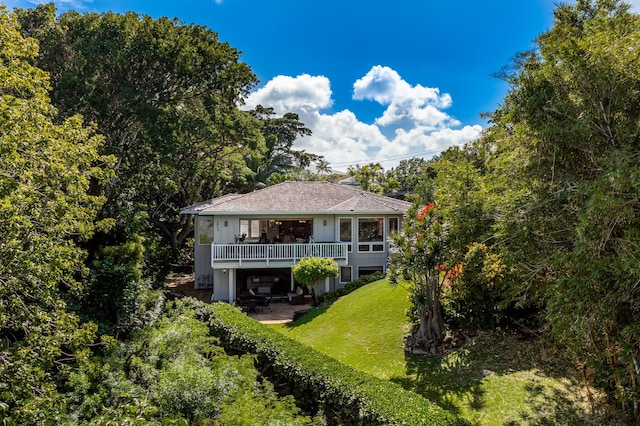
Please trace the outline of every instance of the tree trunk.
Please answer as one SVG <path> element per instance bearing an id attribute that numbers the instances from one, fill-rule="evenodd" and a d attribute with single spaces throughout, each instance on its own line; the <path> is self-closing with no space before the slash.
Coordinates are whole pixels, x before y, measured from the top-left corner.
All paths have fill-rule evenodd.
<path id="1" fill-rule="evenodd" d="M 421 289 L 424 302 L 418 309 L 419 325 L 413 337 L 418 345 L 433 355 L 442 355 L 442 343 L 444 339 L 444 322 L 442 312 L 442 306 L 440 300 L 440 287 L 437 275 L 434 277 L 428 276 L 423 284 Z"/>

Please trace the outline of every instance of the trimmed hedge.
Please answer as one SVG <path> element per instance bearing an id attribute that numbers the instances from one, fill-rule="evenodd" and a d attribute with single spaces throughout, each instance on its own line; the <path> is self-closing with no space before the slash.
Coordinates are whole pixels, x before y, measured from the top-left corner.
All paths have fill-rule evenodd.
<path id="1" fill-rule="evenodd" d="M 382 272 L 375 272 L 372 274 L 366 275 L 348 283 L 343 287 L 336 290 L 324 293 L 318 296 L 318 303 L 328 302 L 332 302 L 341 297 L 350 293 L 363 286 L 372 282 L 380 280 L 385 278 L 387 276 Z"/>
<path id="2" fill-rule="evenodd" d="M 235 308 L 223 303 L 210 304 L 213 315 L 209 324 L 212 332 L 227 350 L 255 354 L 261 371 L 274 383 L 285 383 L 296 398 L 316 409 L 322 409 L 327 418 L 341 424 L 364 425 L 468 425 L 466 421 L 441 408 L 434 403 L 393 383 L 356 370 L 285 336 L 248 317 Z"/>

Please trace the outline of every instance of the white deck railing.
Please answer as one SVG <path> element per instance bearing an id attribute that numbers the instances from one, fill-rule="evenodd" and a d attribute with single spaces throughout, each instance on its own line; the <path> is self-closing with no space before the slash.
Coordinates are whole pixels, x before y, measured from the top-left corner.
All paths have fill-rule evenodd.
<path id="1" fill-rule="evenodd" d="M 344 243 L 296 243 L 288 244 L 284 243 L 274 244 L 212 244 L 211 256 L 212 265 L 216 262 L 223 262 L 238 261 L 240 265 L 245 261 L 264 261 L 268 265 L 270 261 L 290 261 L 294 263 L 303 258 L 310 257 L 332 258 L 338 260 L 348 260 L 348 244 Z"/>

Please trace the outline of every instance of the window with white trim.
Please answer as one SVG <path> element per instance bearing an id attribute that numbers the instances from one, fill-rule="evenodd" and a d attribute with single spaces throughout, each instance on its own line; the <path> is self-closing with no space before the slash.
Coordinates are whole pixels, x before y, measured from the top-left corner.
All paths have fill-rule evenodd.
<path id="1" fill-rule="evenodd" d="M 348 251 L 351 252 L 352 250 L 352 244 L 353 239 L 352 234 L 352 224 L 353 218 L 339 218 L 339 234 L 340 242 L 348 243 Z"/>
<path id="2" fill-rule="evenodd" d="M 382 266 L 360 266 L 362 267 L 358 267 L 358 278 L 368 275 L 370 275 L 376 272 L 384 272 L 384 267 Z"/>
<path id="3" fill-rule="evenodd" d="M 210 216 L 198 216 L 198 243 L 202 245 L 208 245 L 213 242 L 214 232 L 214 217 Z"/>
<path id="4" fill-rule="evenodd" d="M 384 218 L 358 218 L 358 243 L 357 241 L 358 252 L 384 252 Z"/>
<path id="5" fill-rule="evenodd" d="M 260 219 L 241 219 L 240 222 L 239 237 L 242 239 L 256 239 L 260 237 Z"/>
<path id="6" fill-rule="evenodd" d="M 350 266 L 341 266 L 340 269 L 340 283 L 348 283 L 352 281 L 352 267 Z"/>
<path id="7" fill-rule="evenodd" d="M 389 217 L 389 230 L 390 232 L 395 231 L 399 231 L 399 218 L 395 217 L 391 217 L 390 219 Z"/>

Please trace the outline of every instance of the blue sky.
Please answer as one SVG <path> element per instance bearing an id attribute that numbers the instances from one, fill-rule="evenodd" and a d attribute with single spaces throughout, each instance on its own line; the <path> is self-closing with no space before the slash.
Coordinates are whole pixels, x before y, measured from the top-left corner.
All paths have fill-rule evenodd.
<path id="1" fill-rule="evenodd" d="M 552 25 L 553 0 L 493 0 L 488 2 L 427 0 L 363 1 L 335 0 L 185 0 L 181 2 L 160 0 L 65 0 L 55 2 L 59 10 L 136 12 L 154 17 L 167 16 L 206 26 L 218 33 L 221 39 L 242 52 L 242 60 L 250 65 L 261 82 L 246 101 L 248 107 L 260 104 L 273 107 L 281 114 L 288 111 L 297 112 L 305 124 L 312 129 L 313 135 L 297 141 L 294 147 L 325 156 L 335 170 L 345 170 L 350 165 L 378 162 L 387 170 L 403 159 L 415 156 L 429 158 L 452 145 L 459 145 L 476 138 L 487 124 L 479 114 L 495 110 L 505 95 L 506 84 L 491 76 L 505 66 L 516 53 L 532 48 L 535 37 Z M 35 0 L 4 0 L 5 6 L 27 8 L 43 2 Z M 640 10 L 640 0 L 630 1 L 636 11 Z"/>

